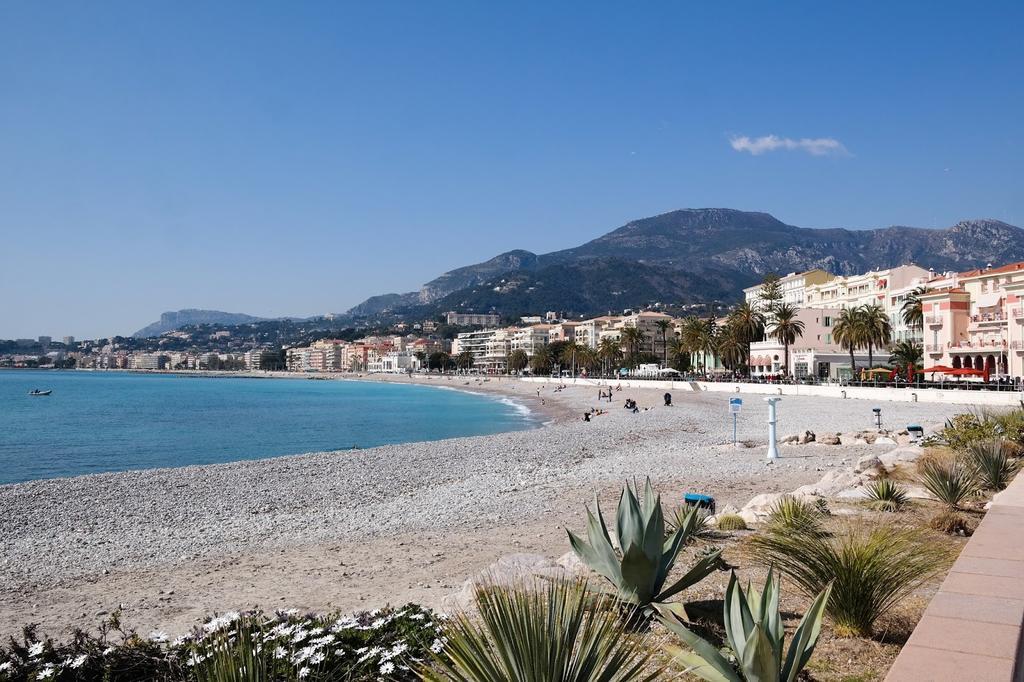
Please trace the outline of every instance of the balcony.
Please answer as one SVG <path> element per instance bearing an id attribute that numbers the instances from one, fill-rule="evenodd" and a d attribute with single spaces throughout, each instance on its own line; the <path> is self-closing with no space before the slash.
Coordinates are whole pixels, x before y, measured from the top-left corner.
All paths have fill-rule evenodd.
<path id="1" fill-rule="evenodd" d="M 1004 324 L 1008 317 L 1001 312 L 996 313 L 989 313 L 974 315 L 971 316 L 969 329 L 973 329 Z"/>
<path id="2" fill-rule="evenodd" d="M 930 327 L 941 327 L 944 321 L 942 316 L 938 315 L 930 315 L 925 318 L 926 323 Z"/>
<path id="3" fill-rule="evenodd" d="M 940 356 L 944 353 L 945 347 L 941 345 L 927 345 L 926 351 L 929 355 Z"/>
<path id="4" fill-rule="evenodd" d="M 1024 320 L 1024 308 L 1020 307 L 1012 309 L 1011 314 L 1014 320 L 1019 322 Z"/>
<path id="5" fill-rule="evenodd" d="M 1008 344 L 1006 340 L 998 339 L 976 339 L 974 340 L 964 340 L 950 345 L 950 351 L 965 350 L 990 350 L 1003 349 L 1007 348 Z"/>

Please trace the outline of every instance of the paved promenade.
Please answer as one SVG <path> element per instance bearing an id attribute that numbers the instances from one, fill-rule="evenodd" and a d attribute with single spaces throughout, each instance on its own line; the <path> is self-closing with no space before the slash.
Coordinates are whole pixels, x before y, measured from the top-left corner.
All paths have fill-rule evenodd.
<path id="1" fill-rule="evenodd" d="M 886 677 L 887 682 L 934 682 L 976 680 L 995 682 L 1023 680 L 1021 636 L 1024 623 L 1024 474 L 1017 477 L 1005 491 L 999 495 L 954 565 Z"/>

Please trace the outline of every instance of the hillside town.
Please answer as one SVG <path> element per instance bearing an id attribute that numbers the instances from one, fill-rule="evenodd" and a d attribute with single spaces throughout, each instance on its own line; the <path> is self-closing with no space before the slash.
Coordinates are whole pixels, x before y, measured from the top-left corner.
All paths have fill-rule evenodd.
<path id="1" fill-rule="evenodd" d="M 133 350 L 114 339 L 78 342 L 73 337 L 14 340 L 14 351 L 0 355 L 0 367 L 50 366 L 82 369 L 259 371 L 396 373 L 451 370 L 492 375 L 514 373 L 585 375 L 689 373 L 706 376 L 747 375 L 754 380 L 782 379 L 836 381 L 867 378 L 865 372 L 890 371 L 889 380 L 928 368 L 952 376 L 1003 380 L 1024 376 L 1024 262 L 960 272 L 937 272 L 910 264 L 841 277 L 822 269 L 766 277 L 762 283 L 743 290 L 744 300 L 717 316 L 671 315 L 654 307 L 573 320 L 552 311 L 511 320 L 495 313 L 451 312 L 438 319 L 399 324 L 351 338 L 321 338 L 309 343 L 244 347 L 245 341 L 226 328 L 203 334 L 203 348 L 197 350 L 195 330 L 172 330 L 159 336 L 156 350 Z M 170 342 L 191 348 L 163 352 L 158 348 Z"/>

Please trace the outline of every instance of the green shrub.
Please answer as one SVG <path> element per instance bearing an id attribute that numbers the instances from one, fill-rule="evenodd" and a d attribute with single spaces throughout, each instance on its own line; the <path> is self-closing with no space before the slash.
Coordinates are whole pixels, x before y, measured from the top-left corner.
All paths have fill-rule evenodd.
<path id="1" fill-rule="evenodd" d="M 941 570 L 948 560 L 947 550 L 930 542 L 916 530 L 879 526 L 866 531 L 850 530 L 834 537 L 796 529 L 772 528 L 750 539 L 750 547 L 756 557 L 766 565 L 774 566 L 794 580 L 809 597 L 813 597 L 832 584 L 826 610 L 840 636 L 869 636 L 875 621 L 908 594 Z"/>
<path id="2" fill-rule="evenodd" d="M 988 415 L 984 413 L 978 415 L 969 413 L 955 415 L 952 419 L 947 420 L 945 428 L 940 432 L 941 437 L 955 452 L 963 452 L 974 442 L 993 439 L 999 437 L 1001 430 L 999 424 Z"/>
<path id="3" fill-rule="evenodd" d="M 767 521 L 768 525 L 785 529 L 798 529 L 810 532 L 823 533 L 822 516 L 816 504 L 790 495 L 784 495 L 770 508 Z"/>
<path id="4" fill-rule="evenodd" d="M 666 647 L 675 662 L 681 663 L 687 672 L 712 682 L 731 682 L 781 680 L 788 682 L 796 679 L 812 655 L 820 634 L 822 619 L 831 588 L 827 587 L 816 597 L 795 632 L 787 654 L 785 650 L 785 633 L 779 611 L 780 588 L 773 571 L 769 570 L 764 590 L 759 592 L 748 584 L 746 592 L 741 589 L 734 573 L 730 577 L 723 605 L 723 616 L 727 642 L 734 655 L 735 664 L 724 656 L 716 647 L 693 633 L 681 622 L 671 605 L 658 606 L 661 623 L 683 640 L 687 649 L 670 645 Z"/>
<path id="5" fill-rule="evenodd" d="M 644 673 L 649 657 L 644 640 L 630 637 L 610 602 L 600 600 L 595 604 L 582 581 L 554 580 L 529 587 L 484 586 L 476 590 L 475 597 L 479 620 L 459 615 L 442 630 L 447 641 L 443 652 L 433 657 L 433 665 L 421 671 L 424 679 L 439 682 L 475 682 L 485 680 L 580 682 L 595 680 L 619 681 L 656 679 L 657 673 Z"/>
<path id="6" fill-rule="evenodd" d="M 588 508 L 587 542 L 568 531 L 571 548 L 587 566 L 611 582 L 620 600 L 645 610 L 652 602 L 661 602 L 697 583 L 716 569 L 720 550 L 697 561 L 686 574 L 670 585 L 666 585 L 667 578 L 673 567 L 680 551 L 692 534 L 701 512 L 693 507 L 688 518 L 665 540 L 665 525 L 660 498 L 655 494 L 648 478 L 641 501 L 631 487 L 627 485 L 620 496 L 616 518 L 616 533 L 618 548 L 612 543 L 599 503 L 595 502 L 597 517 Z"/>
<path id="7" fill-rule="evenodd" d="M 748 526 L 743 518 L 737 514 L 723 514 L 717 518 L 716 525 L 719 530 L 726 531 L 730 531 L 747 530 Z"/>
<path id="8" fill-rule="evenodd" d="M 938 500 L 952 509 L 957 509 L 966 501 L 977 494 L 978 488 L 973 473 L 967 465 L 959 459 L 954 459 L 945 463 L 934 461 L 925 462 L 921 467 L 921 481 L 926 490 Z"/>
<path id="9" fill-rule="evenodd" d="M 1020 461 L 1010 456 L 1011 443 L 1003 440 L 987 440 L 971 444 L 967 449 L 966 458 L 973 472 L 975 479 L 986 489 L 998 491 L 1005 489 L 1020 467 Z"/>
<path id="10" fill-rule="evenodd" d="M 871 507 L 881 511 L 890 512 L 898 512 L 908 503 L 909 497 L 906 488 L 888 479 L 881 479 L 875 481 L 867 487 L 865 493 Z"/>
<path id="11" fill-rule="evenodd" d="M 997 425 L 1002 436 L 1013 444 L 1017 450 L 1024 445 L 1024 409 L 1020 408 L 1016 408 L 1005 412 L 989 412 L 986 416 Z"/>

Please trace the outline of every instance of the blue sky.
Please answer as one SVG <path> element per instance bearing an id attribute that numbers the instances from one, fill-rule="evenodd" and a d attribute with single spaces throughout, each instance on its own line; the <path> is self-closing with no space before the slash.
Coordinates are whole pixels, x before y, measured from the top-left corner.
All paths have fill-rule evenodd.
<path id="1" fill-rule="evenodd" d="M 541 252 L 573 246 L 634 219 L 678 208 L 715 206 L 768 211 L 785 222 L 808 227 L 948 226 L 963 218 L 992 217 L 1024 227 L 1024 58 L 1019 39 L 1024 3 L 537 3 L 464 2 L 326 3 L 3 3 L 0 12 L 0 338 L 45 334 L 90 337 L 132 332 L 170 308 L 201 307 L 270 316 L 339 312 L 375 293 L 410 290 L 447 269 L 482 260 L 514 247 Z"/>

